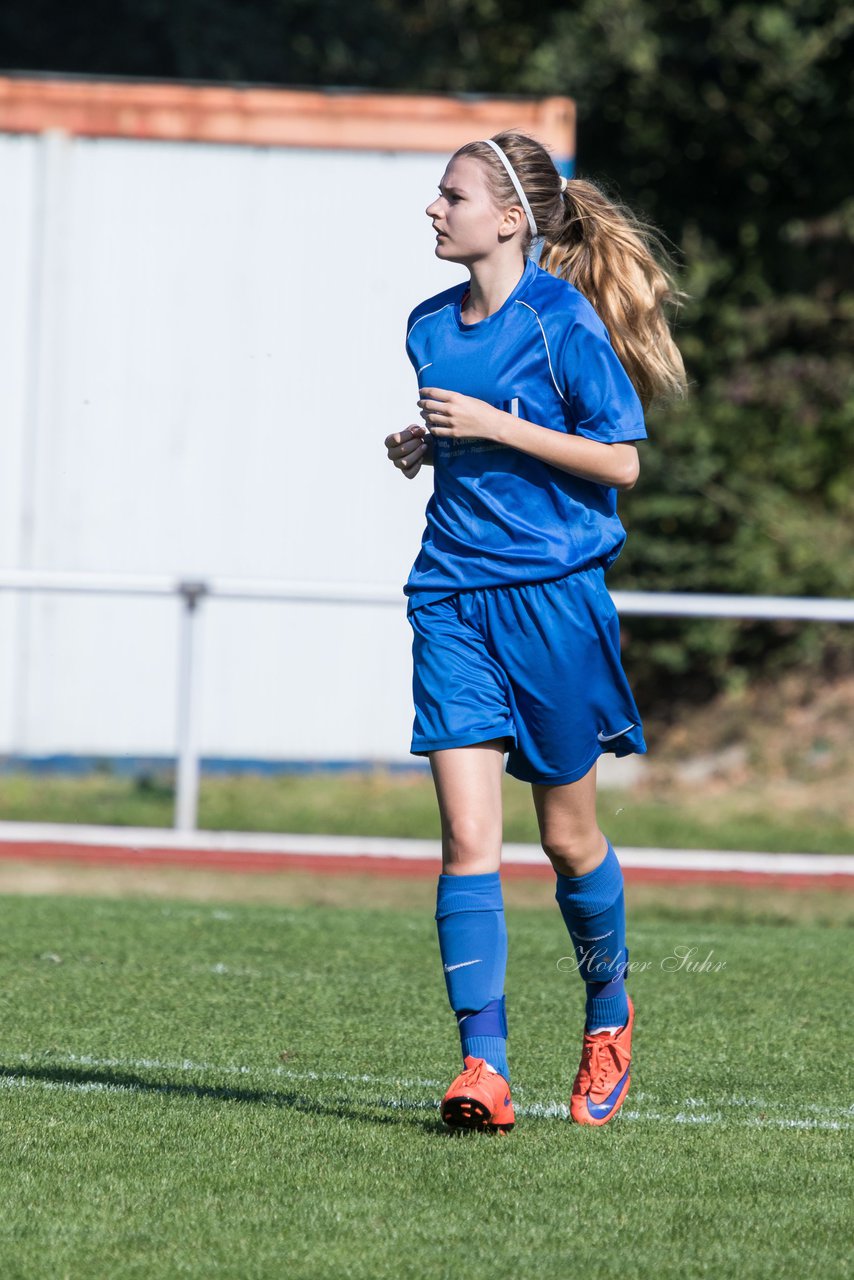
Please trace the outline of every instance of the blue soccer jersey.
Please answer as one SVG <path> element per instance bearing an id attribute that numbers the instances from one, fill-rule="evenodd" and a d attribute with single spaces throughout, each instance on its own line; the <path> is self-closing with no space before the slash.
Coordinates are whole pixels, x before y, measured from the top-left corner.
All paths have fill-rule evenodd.
<path id="1" fill-rule="evenodd" d="M 530 258 L 515 289 L 497 312 L 473 325 L 463 323 L 460 304 L 467 287 L 463 282 L 420 304 L 409 317 L 406 349 L 421 386 L 436 387 L 474 397 L 543 427 L 608 443 L 646 438 L 642 407 L 631 382 L 610 343 L 606 328 L 589 302 L 572 284 L 545 271 Z M 485 440 L 433 438 L 434 491 L 428 504 L 422 546 L 405 588 L 411 608 L 465 589 L 546 581 L 592 565 L 607 567 L 617 558 L 626 536 L 616 512 L 616 489 L 566 473 L 511 447 Z"/>

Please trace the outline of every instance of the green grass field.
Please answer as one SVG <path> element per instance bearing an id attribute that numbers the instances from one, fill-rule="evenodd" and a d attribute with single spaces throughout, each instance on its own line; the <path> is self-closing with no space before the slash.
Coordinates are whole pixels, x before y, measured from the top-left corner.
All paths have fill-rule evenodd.
<path id="1" fill-rule="evenodd" d="M 563 1118 L 580 1042 L 584 987 L 559 964 L 569 941 L 546 885 L 516 886 L 508 896 L 510 1046 L 518 1124 L 510 1137 L 444 1134 L 436 1103 L 458 1068 L 458 1048 L 437 957 L 430 886 L 329 880 L 337 904 L 320 904 L 306 876 L 292 905 L 84 897 L 6 897 L 3 902 L 0 1127 L 5 1177 L 0 1232 L 0 1274 L 7 1280 L 200 1277 L 322 1279 L 573 1277 L 835 1277 L 849 1274 L 848 1187 L 851 1148 L 850 931 L 820 919 L 804 896 L 799 920 L 743 893 L 680 908 L 676 889 L 630 897 L 631 986 L 638 1013 L 632 1090 L 620 1117 L 603 1129 L 579 1129 Z M 685 946 L 723 969 L 694 973 L 664 962 Z"/>

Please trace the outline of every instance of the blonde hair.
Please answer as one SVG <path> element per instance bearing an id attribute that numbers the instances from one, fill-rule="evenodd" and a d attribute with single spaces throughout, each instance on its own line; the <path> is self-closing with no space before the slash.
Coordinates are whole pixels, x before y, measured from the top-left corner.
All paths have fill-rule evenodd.
<path id="1" fill-rule="evenodd" d="M 688 385 L 682 358 L 672 336 L 665 306 L 677 308 L 687 296 L 675 286 L 673 264 L 656 230 L 623 205 L 611 200 L 593 181 L 572 178 L 561 192 L 561 179 L 547 150 L 537 141 L 519 132 L 503 132 L 493 137 L 512 165 L 527 197 L 542 241 L 540 266 L 573 284 L 590 302 L 605 325 L 613 347 L 634 386 L 644 409 L 657 400 L 684 396 Z M 487 166 L 489 190 L 498 208 L 520 203 L 510 178 L 494 151 L 483 141 L 465 144 L 455 155 L 471 155 Z M 523 242 L 526 253 L 531 245 L 531 233 L 526 225 Z"/>

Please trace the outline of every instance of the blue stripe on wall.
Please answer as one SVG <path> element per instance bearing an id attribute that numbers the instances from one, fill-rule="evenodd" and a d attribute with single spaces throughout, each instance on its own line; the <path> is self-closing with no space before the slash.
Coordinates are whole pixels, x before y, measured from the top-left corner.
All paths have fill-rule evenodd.
<path id="1" fill-rule="evenodd" d="M 158 773 L 175 773 L 176 758 L 168 756 L 107 756 L 56 754 L 44 756 L 11 755 L 0 757 L 0 775 L 21 772 L 41 775 L 54 774 L 81 776 L 99 773 L 123 777 L 137 777 Z M 249 758 L 203 757 L 199 763 L 203 776 L 228 776 L 249 774 L 270 776 L 319 772 L 349 772 L 379 770 L 395 773 L 419 773 L 429 769 L 428 762 L 419 758 L 408 761 L 344 760 L 272 760 Z"/>

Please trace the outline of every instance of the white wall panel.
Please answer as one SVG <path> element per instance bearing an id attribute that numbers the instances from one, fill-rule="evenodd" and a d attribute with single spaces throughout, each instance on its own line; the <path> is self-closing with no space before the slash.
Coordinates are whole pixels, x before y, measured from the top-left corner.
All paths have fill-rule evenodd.
<path id="1" fill-rule="evenodd" d="M 461 278 L 461 269 L 436 262 L 426 207 L 444 167 L 444 156 L 293 150 L 114 140 L 0 138 L 0 268 L 8 304 L 3 315 L 2 450 L 0 556 L 5 567 L 402 583 L 419 546 L 430 473 L 409 484 L 385 460 L 382 437 L 415 418 L 415 379 L 403 349 L 406 316 L 415 303 Z M 212 603 L 203 607 L 202 750 L 207 754 L 281 758 L 406 757 L 410 721 L 408 629 L 401 611 Z M 17 606 L 0 598 L 0 670 L 3 674 L 0 751 L 171 752 L 174 723 L 162 707 L 173 696 L 176 656 L 161 605 L 88 599 Z M 314 682 L 330 681 L 329 704 L 314 696 Z M 35 515 L 27 551 L 24 514 L 30 501 Z M 98 682 L 88 670 L 99 635 Z M 122 613 L 134 636 L 128 647 Z"/>
<path id="2" fill-rule="evenodd" d="M 164 599 L 70 597 L 63 596 L 39 597 L 33 601 L 33 624 L 27 678 L 22 691 L 24 731 L 14 744 L 15 753 L 38 755 L 65 752 L 87 755 L 170 755 L 175 739 L 177 691 L 179 601 Z"/>
<path id="3" fill-rule="evenodd" d="M 409 626 L 402 609 L 261 603 L 236 607 L 227 601 L 212 601 L 204 606 L 201 703 L 203 707 L 201 730 L 206 755 L 222 756 L 311 759 L 389 760 L 407 755 L 412 723 Z"/>
<path id="4" fill-rule="evenodd" d="M 34 206 L 34 170 L 37 152 L 30 139 L 0 137 L 0 366 L 0 563 L 9 566 L 22 565 L 21 535 L 25 517 L 22 505 L 26 484 L 24 446 L 27 422 L 34 410 L 32 381 L 33 303 L 38 283 L 33 237 L 40 214 Z M 14 736 L 16 712 L 15 689 L 20 662 L 17 657 L 19 626 L 24 602 L 16 596 L 0 593 L 0 745 L 10 742 Z"/>
<path id="5" fill-rule="evenodd" d="M 33 295 L 38 284 L 33 239 L 38 212 L 34 207 L 34 168 L 37 152 L 31 140 L 0 136 L 0 289 L 3 295 L 0 310 L 0 441 L 3 447 L 0 462 L 0 554 L 4 563 L 14 563 L 20 555 L 20 545 L 24 424 L 32 408 L 29 381 L 33 335 Z"/>

